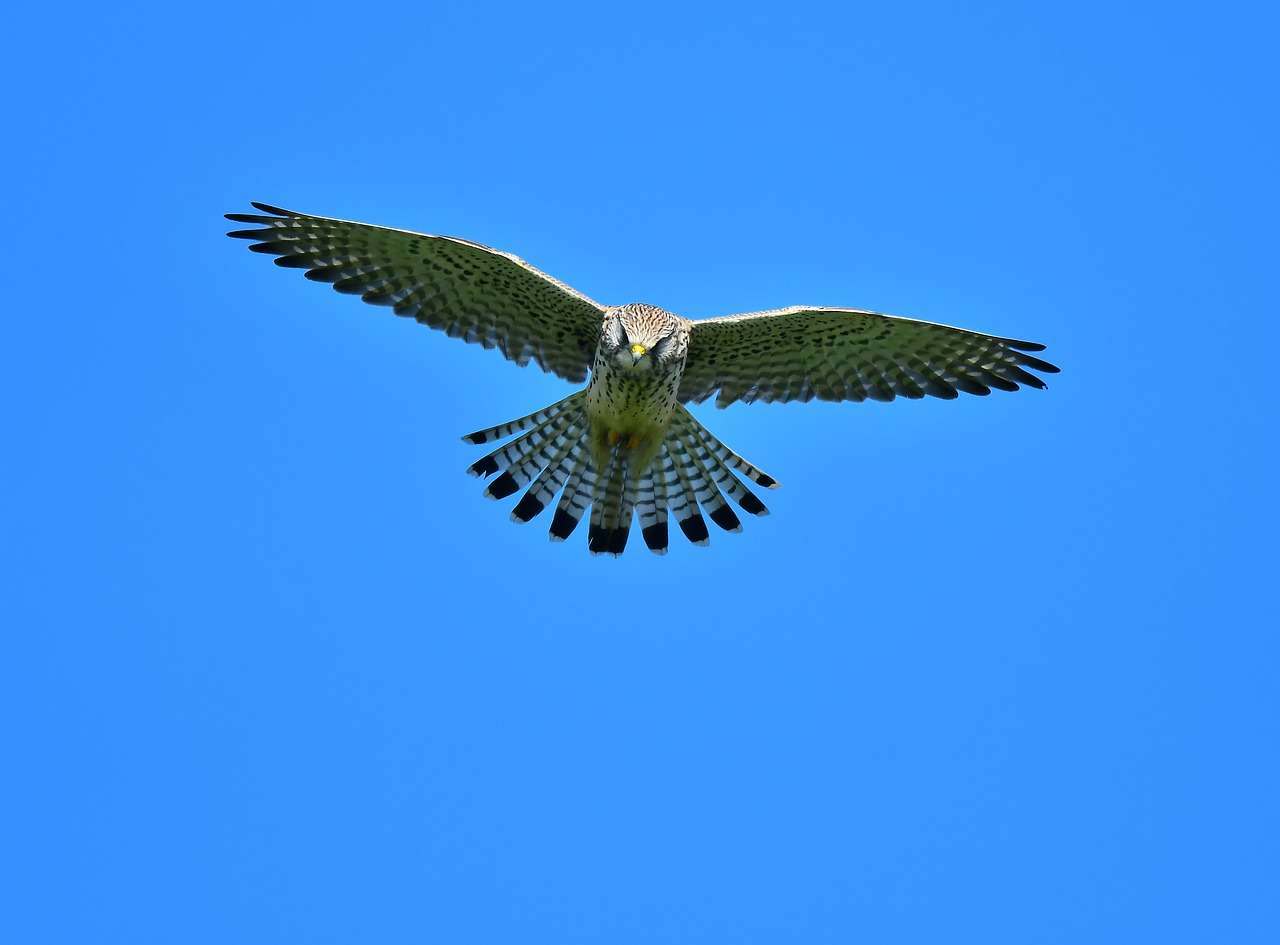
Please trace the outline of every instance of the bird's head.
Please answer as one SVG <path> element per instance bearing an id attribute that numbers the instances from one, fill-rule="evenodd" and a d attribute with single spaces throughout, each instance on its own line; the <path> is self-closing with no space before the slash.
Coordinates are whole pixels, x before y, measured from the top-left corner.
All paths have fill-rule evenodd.
<path id="1" fill-rule="evenodd" d="M 633 303 L 612 309 L 606 315 L 601 342 L 606 356 L 619 368 L 631 371 L 667 371 L 682 364 L 687 352 L 688 333 L 683 319 L 662 309 L 641 303 Z"/>

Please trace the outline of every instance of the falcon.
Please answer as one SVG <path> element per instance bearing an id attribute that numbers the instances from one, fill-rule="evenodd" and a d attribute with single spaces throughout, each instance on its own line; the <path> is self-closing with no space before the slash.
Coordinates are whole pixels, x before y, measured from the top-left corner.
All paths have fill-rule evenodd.
<path id="1" fill-rule="evenodd" d="M 635 516 L 648 549 L 666 553 L 670 518 L 693 544 L 708 545 L 709 534 L 702 510 L 724 531 L 742 530 L 731 501 L 751 515 L 767 515 L 767 508 L 743 480 L 772 489 L 779 483 L 718 440 L 684 405 L 714 396 L 718 408 L 739 401 L 893 401 L 897 396 L 945 398 L 1046 385 L 1034 372 L 1057 373 L 1058 367 L 1032 356 L 1045 346 L 862 309 L 799 306 L 692 321 L 650 304 L 602 305 L 513 255 L 470 241 L 305 214 L 254 202 L 257 214 L 227 213 L 227 219 L 256 227 L 227 234 L 251 241 L 250 250 L 274 256 L 276 265 L 304 270 L 304 276 L 485 348 L 495 348 L 520 366 L 532 363 L 584 388 L 541 410 L 464 436 L 472 444 L 505 442 L 469 466 L 470 474 L 492 478 L 483 494 L 499 500 L 524 490 L 510 517 L 528 523 L 555 502 L 549 530 L 552 541 L 567 539 L 589 512 L 588 546 L 591 553 L 622 554 Z"/>

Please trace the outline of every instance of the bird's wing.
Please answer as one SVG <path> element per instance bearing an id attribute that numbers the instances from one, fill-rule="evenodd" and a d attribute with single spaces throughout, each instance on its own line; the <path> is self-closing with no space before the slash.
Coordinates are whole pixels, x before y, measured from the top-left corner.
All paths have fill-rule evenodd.
<path id="1" fill-rule="evenodd" d="M 958 391 L 985 395 L 993 388 L 1016 391 L 1021 384 L 1044 389 L 1044 382 L 1026 369 L 1055 374 L 1059 368 L 1024 352 L 1043 350 L 1043 345 L 993 336 L 917 320 L 852 309 L 795 306 L 788 308 L 720 317 L 692 323 L 688 357 L 679 392 L 680 401 L 703 401 L 718 390 L 717 406 L 723 407 L 735 401 L 848 400 L 892 400 L 897 396 L 955 398 Z"/>
<path id="2" fill-rule="evenodd" d="M 394 312 L 487 348 L 496 348 L 521 366 L 534 359 L 542 368 L 573 382 L 585 379 L 599 337 L 604 307 L 513 255 L 462 239 L 424 234 L 299 213 L 254 202 L 261 214 L 226 214 L 229 220 L 258 225 L 262 228 L 229 232 L 230 237 L 253 240 L 250 250 L 275 255 L 277 266 L 304 269 L 308 280 L 331 283 L 338 292 L 360 295 L 364 302 L 392 307 Z"/>

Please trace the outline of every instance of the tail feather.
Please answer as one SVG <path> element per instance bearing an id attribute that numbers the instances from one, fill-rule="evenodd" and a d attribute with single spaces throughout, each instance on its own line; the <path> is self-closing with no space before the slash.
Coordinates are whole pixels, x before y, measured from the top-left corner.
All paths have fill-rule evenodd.
<path id="1" fill-rule="evenodd" d="M 638 482 L 636 507 L 641 527 L 641 533 L 647 547 L 656 554 L 665 554 L 667 549 L 667 520 L 666 499 L 664 478 L 660 469 L 652 469 Z"/>
<path id="2" fill-rule="evenodd" d="M 764 488 L 778 488 L 777 481 L 727 447 L 704 426 L 683 406 L 678 406 L 672 424 L 683 422 L 687 423 L 696 429 L 699 436 L 713 455 L 726 465 L 740 472 Z"/>
<path id="3" fill-rule="evenodd" d="M 574 531 L 587 507 L 588 501 L 584 496 L 589 496 L 594 484 L 586 480 L 592 475 L 591 468 L 590 452 L 580 444 L 574 456 L 571 471 L 556 509 L 549 530 L 549 536 L 552 541 L 563 541 Z"/>
<path id="4" fill-rule="evenodd" d="M 707 441 L 710 436 L 704 427 L 690 425 L 684 434 L 689 449 L 707 471 L 713 482 L 741 507 L 746 511 L 754 515 L 761 516 L 768 514 L 768 510 L 761 500 L 734 475 L 726 464 L 717 456 Z"/>
<path id="5" fill-rule="evenodd" d="M 679 437 L 669 437 L 664 443 L 664 450 L 671 459 L 678 485 L 679 497 L 671 508 L 678 525 L 688 540 L 695 544 L 704 546 L 709 544 L 709 533 L 699 509 L 696 488 L 690 478 L 687 464 L 682 455 L 681 441 Z"/>
<path id="6" fill-rule="evenodd" d="M 742 525 L 730 502 L 757 516 L 768 510 L 736 474 L 767 488 L 777 487 L 776 481 L 727 447 L 696 420 L 684 407 L 677 407 L 665 437 L 651 464 L 641 470 L 632 467 L 633 454 L 620 443 L 610 450 L 604 469 L 598 469 L 590 445 L 591 428 L 585 407 L 585 392 L 581 392 L 526 416 L 467 435 L 466 439 L 477 444 L 514 436 L 471 465 L 469 473 L 492 477 L 484 493 L 491 498 L 504 498 L 527 486 L 510 515 L 515 521 L 528 522 L 544 511 L 559 494 L 549 530 L 552 541 L 566 540 L 584 517 L 589 517 L 588 548 L 594 554 L 620 555 L 625 549 L 634 517 L 638 515 L 644 543 L 653 552 L 664 555 L 669 545 L 669 521 L 672 517 L 692 544 L 708 545 L 709 534 L 703 511 L 721 528 L 738 532 Z"/>
<path id="7" fill-rule="evenodd" d="M 552 452 L 546 465 L 533 481 L 511 513 L 513 520 L 524 523 L 530 521 L 541 512 L 565 483 L 570 473 L 570 468 L 578 460 L 575 451 L 583 451 L 581 435 L 585 427 L 584 417 L 574 419 L 555 439 L 550 448 Z"/>
<path id="8" fill-rule="evenodd" d="M 624 463 L 623 470 L 622 490 L 616 516 L 614 518 L 611 537 L 610 552 L 615 555 L 621 555 L 625 549 L 634 515 L 638 489 L 638 475 L 633 472 L 629 461 Z"/>
<path id="9" fill-rule="evenodd" d="M 470 465 L 467 469 L 468 474 L 480 477 L 487 477 L 518 462 L 529 446 L 530 442 L 537 438 L 537 442 L 541 442 L 546 425 L 552 423 L 558 417 L 558 413 L 550 419 L 524 433 L 515 439 L 498 447 Z"/>
<path id="10" fill-rule="evenodd" d="M 620 497 L 616 494 L 619 489 L 614 483 L 624 475 L 622 468 L 624 461 L 619 455 L 620 451 L 615 447 L 610 454 L 609 464 L 603 475 L 598 477 L 594 485 L 588 535 L 588 548 L 593 553 L 600 553 L 610 551 L 611 545 L 612 520 L 614 516 L 609 513 L 620 503 Z"/>
<path id="11" fill-rule="evenodd" d="M 668 510 L 670 498 L 665 471 L 660 475 L 656 472 L 651 475 L 654 490 L 655 522 L 646 533 L 646 543 L 655 553 L 665 554 L 668 542 Z"/>
<path id="12" fill-rule="evenodd" d="M 675 518 L 677 523 L 681 517 L 688 514 L 688 499 L 679 480 L 675 465 L 665 442 L 659 453 L 658 458 L 655 462 L 655 467 L 660 466 L 662 488 L 667 493 L 669 518 Z"/>
<path id="13" fill-rule="evenodd" d="M 740 522 L 709 474 L 707 468 L 698 457 L 694 448 L 696 438 L 682 431 L 677 431 L 678 443 L 677 456 L 684 467 L 695 492 L 698 501 L 717 525 L 727 531 L 741 531 Z"/>
<path id="14" fill-rule="evenodd" d="M 580 396 L 579 392 L 530 414 L 504 423 L 465 435 L 462 440 L 475 444 L 482 444 L 511 436 L 532 426 L 541 424 L 549 420 Z"/>
<path id="15" fill-rule="evenodd" d="M 615 447 L 612 452 L 608 473 L 598 481 L 592 509 L 588 543 L 591 553 L 607 553 L 618 557 L 625 549 L 634 513 L 637 477 L 632 473 L 628 455 L 622 447 Z"/>
<path id="16" fill-rule="evenodd" d="M 484 493 L 487 497 L 497 499 L 504 498 L 516 492 L 536 475 L 549 463 L 551 456 L 547 451 L 547 446 L 563 433 L 571 424 L 575 415 L 565 411 L 549 421 L 525 434 L 512 446 L 499 451 L 505 458 L 506 471 L 490 482 Z M 518 444 L 523 444 L 521 448 L 515 449 Z"/>
<path id="17" fill-rule="evenodd" d="M 702 446 L 692 434 L 686 441 L 686 446 L 695 464 L 699 469 L 705 488 L 709 495 L 709 502 L 703 503 L 713 521 L 724 530 L 732 532 L 742 532 L 741 522 L 719 486 L 718 477 L 733 478 L 717 464 L 708 465 L 699 454 Z"/>

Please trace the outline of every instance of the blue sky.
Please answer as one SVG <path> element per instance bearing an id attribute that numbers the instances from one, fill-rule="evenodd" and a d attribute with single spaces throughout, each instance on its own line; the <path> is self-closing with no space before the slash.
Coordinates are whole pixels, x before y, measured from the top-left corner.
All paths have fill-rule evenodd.
<path id="1" fill-rule="evenodd" d="M 651 4 L 641 8 L 428 5 L 10 8 L 0 45 L 8 98 L 6 441 L 4 864 L 0 938 L 17 942 L 875 942 L 1096 943 L 1279 941 L 1275 537 L 1275 13 L 1261 5 L 792 4 L 773 9 Z M 638 547 L 617 561 L 546 541 L 544 520 L 519 528 L 461 472 L 479 453 L 458 435 L 558 400 L 569 386 L 308 283 L 222 236 L 249 200 L 477 240 L 514 252 L 604 302 L 646 301 L 695 317 L 799 303 L 867 307 L 1043 342 L 1062 370 L 1047 390 L 943 401 L 698 408 L 712 431 L 781 480 L 769 517 L 657 559 Z"/>

